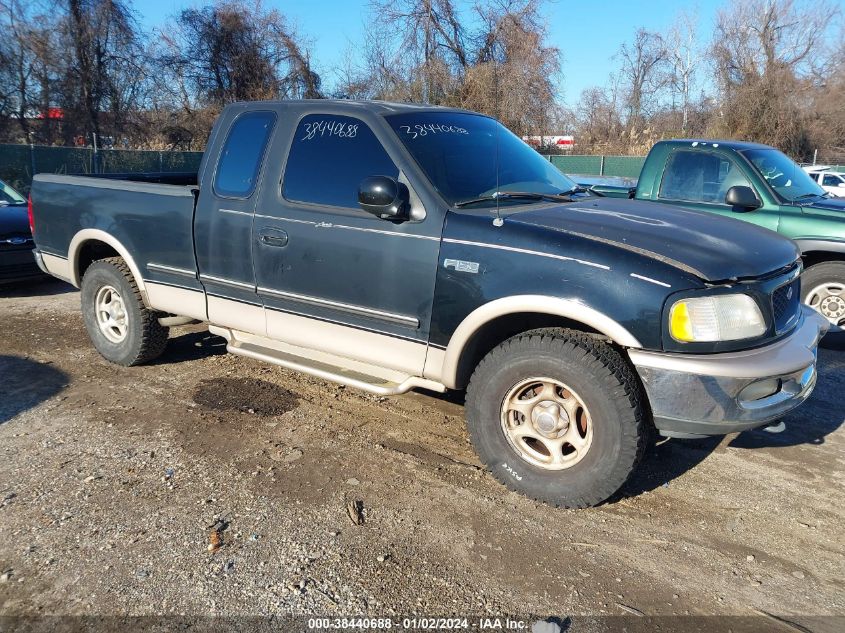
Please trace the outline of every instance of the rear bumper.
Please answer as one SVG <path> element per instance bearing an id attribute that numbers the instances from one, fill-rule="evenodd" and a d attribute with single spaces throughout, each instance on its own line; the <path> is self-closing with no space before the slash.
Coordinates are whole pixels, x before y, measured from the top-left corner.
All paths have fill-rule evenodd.
<path id="1" fill-rule="evenodd" d="M 0 251 L 0 283 L 8 283 L 27 280 L 42 277 L 45 273 L 38 263 L 37 258 L 33 256 L 33 250 L 28 249 L 14 250 L 4 250 Z"/>
<path id="2" fill-rule="evenodd" d="M 630 350 L 630 357 L 640 376 L 648 396 L 657 429 L 664 435 L 686 436 L 719 435 L 765 426 L 795 408 L 808 398 L 816 383 L 816 355 L 818 342 L 830 326 L 826 320 L 808 307 L 802 307 L 802 320 L 790 336 L 769 346 L 747 351 L 707 355 L 671 354 Z"/>

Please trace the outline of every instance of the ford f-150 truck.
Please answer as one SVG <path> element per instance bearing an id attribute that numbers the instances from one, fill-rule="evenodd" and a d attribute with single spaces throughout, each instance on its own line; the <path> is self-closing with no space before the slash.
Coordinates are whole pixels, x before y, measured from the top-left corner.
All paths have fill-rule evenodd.
<path id="1" fill-rule="evenodd" d="M 837 347 L 845 346 L 845 199 L 832 197 L 803 169 L 781 152 L 769 146 L 749 142 L 716 140 L 673 140 L 656 143 L 647 157 L 638 180 L 632 184 L 602 183 L 592 179 L 578 181 L 607 196 L 626 197 L 733 217 L 774 230 L 794 240 L 800 248 L 804 267 L 802 278 L 802 300 L 825 316 L 832 325 L 824 343 Z"/>
<path id="2" fill-rule="evenodd" d="M 509 488 L 552 504 L 579 508 L 604 501 L 620 488 L 634 468 L 653 429 L 667 436 L 697 437 L 769 426 L 808 397 L 816 382 L 816 348 L 828 322 L 798 301 L 801 263 L 795 244 L 769 230 L 713 215 L 651 203 L 598 197 L 584 191 L 494 119 L 462 110 L 387 103 L 318 100 L 245 103 L 227 106 L 216 122 L 198 174 L 146 174 L 113 178 L 37 175 L 30 197 L 37 258 L 46 271 L 81 287 L 82 316 L 94 345 L 106 359 L 125 366 L 148 362 L 163 352 L 171 325 L 197 319 L 228 341 L 228 351 L 384 395 L 420 388 L 439 392 L 466 389 L 466 417 L 471 438 L 484 465 Z"/>

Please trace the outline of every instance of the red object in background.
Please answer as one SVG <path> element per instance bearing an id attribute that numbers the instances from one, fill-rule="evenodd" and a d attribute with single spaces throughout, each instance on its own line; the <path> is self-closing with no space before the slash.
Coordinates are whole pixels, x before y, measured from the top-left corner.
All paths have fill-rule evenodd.
<path id="1" fill-rule="evenodd" d="M 47 109 L 46 113 L 42 112 L 38 114 L 36 118 L 40 119 L 61 120 L 64 118 L 64 113 L 62 108 L 56 107 L 51 107 Z"/>
<path id="2" fill-rule="evenodd" d="M 569 136 L 565 136 L 558 139 L 556 144 L 559 146 L 574 146 L 574 137 Z"/>

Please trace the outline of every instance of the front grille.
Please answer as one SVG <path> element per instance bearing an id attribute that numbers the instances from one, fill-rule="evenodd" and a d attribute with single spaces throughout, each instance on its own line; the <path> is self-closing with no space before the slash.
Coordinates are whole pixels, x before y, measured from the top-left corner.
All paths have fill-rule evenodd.
<path id="1" fill-rule="evenodd" d="M 781 333 L 796 323 L 800 309 L 800 278 L 796 279 L 776 289 L 772 295 L 772 306 L 776 332 Z"/>

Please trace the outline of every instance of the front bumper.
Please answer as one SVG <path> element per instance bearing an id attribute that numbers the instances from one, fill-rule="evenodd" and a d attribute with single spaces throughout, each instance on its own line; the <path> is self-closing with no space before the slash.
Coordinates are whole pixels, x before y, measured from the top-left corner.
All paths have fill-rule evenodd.
<path id="1" fill-rule="evenodd" d="M 762 348 L 738 352 L 705 355 L 660 353 L 640 350 L 630 350 L 629 355 L 645 387 L 653 414 L 655 426 L 664 436 L 695 436 L 727 434 L 767 425 L 796 407 L 809 397 L 816 383 L 816 355 L 818 342 L 828 329 L 829 322 L 809 307 L 802 306 L 802 321 L 787 338 Z"/>
<path id="2" fill-rule="evenodd" d="M 33 255 L 33 250 L 28 249 L 4 249 L 0 250 L 0 283 L 8 283 L 22 281 L 35 278 L 42 277 L 43 273 L 36 259 Z"/>

